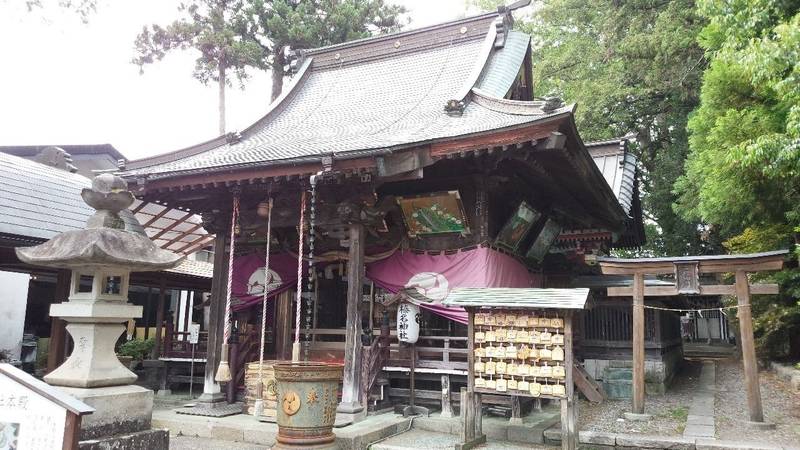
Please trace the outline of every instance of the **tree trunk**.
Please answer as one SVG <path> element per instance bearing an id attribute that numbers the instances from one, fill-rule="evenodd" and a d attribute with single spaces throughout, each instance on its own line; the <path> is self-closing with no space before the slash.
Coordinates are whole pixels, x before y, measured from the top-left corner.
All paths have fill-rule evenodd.
<path id="1" fill-rule="evenodd" d="M 218 101 L 219 123 L 219 134 L 221 135 L 225 134 L 226 130 L 225 98 L 226 78 L 226 72 L 224 67 L 220 64 L 218 71 L 219 84 Z"/>
<path id="2" fill-rule="evenodd" d="M 285 60 L 283 56 L 283 48 L 276 50 L 274 57 L 274 61 L 271 72 L 272 76 L 271 102 L 273 102 L 282 94 L 283 80 L 285 74 L 284 69 Z"/>

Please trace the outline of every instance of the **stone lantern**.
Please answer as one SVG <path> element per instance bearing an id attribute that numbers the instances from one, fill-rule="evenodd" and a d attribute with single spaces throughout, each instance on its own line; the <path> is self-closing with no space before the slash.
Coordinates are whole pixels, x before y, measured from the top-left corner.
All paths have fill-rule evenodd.
<path id="1" fill-rule="evenodd" d="M 28 264 L 72 270 L 70 294 L 67 302 L 51 305 L 50 316 L 63 318 L 67 323 L 66 328 L 74 342 L 73 352 L 63 364 L 43 378 L 49 384 L 63 387 L 66 392 L 95 407 L 97 411 L 83 424 L 82 439 L 93 438 L 123 432 L 135 432 L 149 429 L 152 412 L 152 391 L 131 385 L 138 377 L 122 364 L 116 356 L 114 347 L 128 320 L 142 316 L 142 307 L 129 304 L 127 297 L 131 272 L 164 270 L 175 267 L 183 260 L 180 255 L 158 248 L 144 233 L 127 230 L 119 212 L 133 204 L 134 197 L 127 189 L 127 182 L 109 173 L 94 178 L 91 188 L 83 189 L 81 195 L 84 201 L 97 211 L 87 221 L 86 229 L 67 231 L 38 246 L 15 249 L 19 258 Z"/>

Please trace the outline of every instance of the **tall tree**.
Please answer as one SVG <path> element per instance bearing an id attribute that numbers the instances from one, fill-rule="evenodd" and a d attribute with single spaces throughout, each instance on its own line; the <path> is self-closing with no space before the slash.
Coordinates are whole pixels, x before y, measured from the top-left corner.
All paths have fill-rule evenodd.
<path id="1" fill-rule="evenodd" d="M 659 233 L 649 236 L 649 252 L 676 255 L 714 251 L 714 246 L 697 222 L 687 221 L 673 212 L 671 206 L 675 199 L 672 189 L 675 179 L 681 174 L 688 147 L 686 128 L 688 115 L 697 104 L 700 81 L 705 62 L 703 51 L 697 46 L 696 37 L 703 24 L 694 11 L 694 0 L 636 0 L 621 2 L 614 0 L 551 0 L 537 13 L 537 27 L 532 28 L 538 49 L 535 60 L 539 92 L 554 91 L 579 104 L 576 120 L 583 136 L 589 141 L 636 132 L 637 150 L 643 174 L 644 208 L 648 217 L 659 225 L 648 229 Z"/>
<path id="2" fill-rule="evenodd" d="M 800 241 L 800 80 L 800 2 L 789 0 L 699 0 L 699 11 L 709 22 L 698 38 L 711 62 L 703 77 L 701 103 L 689 121 L 691 151 L 686 164 L 686 173 L 676 184 L 676 192 L 680 195 L 675 208 L 685 217 L 714 224 L 731 252 L 750 252 L 784 248 Z M 771 356 L 791 354 L 800 355 L 800 273 L 795 259 L 789 263 L 789 268 L 774 277 L 781 282 L 782 294 L 777 298 L 756 298 L 753 303 L 754 328 L 761 349 Z"/>
<path id="3" fill-rule="evenodd" d="M 272 76 L 271 100 L 275 100 L 282 91 L 288 49 L 306 49 L 335 44 L 376 34 L 400 30 L 402 26 L 402 14 L 406 11 L 402 7 L 388 4 L 383 0 L 252 0 L 247 8 L 249 20 L 246 34 L 259 43 L 266 57 L 261 62 L 261 67 L 271 70 Z"/>
<path id="4" fill-rule="evenodd" d="M 194 0 L 186 4 L 181 4 L 179 10 L 183 16 L 165 27 L 157 25 L 145 26 L 135 41 L 136 56 L 131 60 L 142 69 L 144 65 L 160 61 L 171 51 L 193 49 L 200 53 L 196 60 L 194 77 L 205 85 L 212 81 L 218 84 L 219 133 L 224 134 L 226 130 L 225 95 L 226 87 L 232 83 L 228 74 L 233 73 L 240 83 L 247 77 L 246 68 L 250 66 L 260 66 L 263 57 L 262 48 L 255 40 L 242 33 L 246 17 L 244 16 L 245 4 L 243 0 Z"/>

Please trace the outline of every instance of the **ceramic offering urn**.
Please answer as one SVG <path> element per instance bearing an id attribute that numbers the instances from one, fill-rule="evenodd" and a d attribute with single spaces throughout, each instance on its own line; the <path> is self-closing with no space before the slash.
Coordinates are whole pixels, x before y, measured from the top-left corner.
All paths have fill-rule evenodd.
<path id="1" fill-rule="evenodd" d="M 278 363 L 273 366 L 275 378 L 277 382 L 277 422 L 279 429 L 275 449 L 338 449 L 332 429 L 336 418 L 339 386 L 343 376 L 343 365 L 308 362 Z"/>

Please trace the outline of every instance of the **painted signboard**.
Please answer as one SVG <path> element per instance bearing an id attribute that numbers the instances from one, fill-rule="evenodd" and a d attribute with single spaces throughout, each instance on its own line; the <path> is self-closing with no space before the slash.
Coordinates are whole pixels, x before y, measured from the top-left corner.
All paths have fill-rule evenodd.
<path id="1" fill-rule="evenodd" d="M 452 233 L 469 234 L 469 230 L 460 195 L 458 191 L 448 191 L 412 197 L 398 197 L 397 201 L 402 210 L 407 232 L 411 237 Z"/>
<path id="2" fill-rule="evenodd" d="M 0 364 L 0 450 L 61 450 L 67 448 L 76 448 L 80 426 L 80 416 L 94 412 L 93 408 L 64 393 L 57 388 L 51 386 L 8 364 Z"/>

